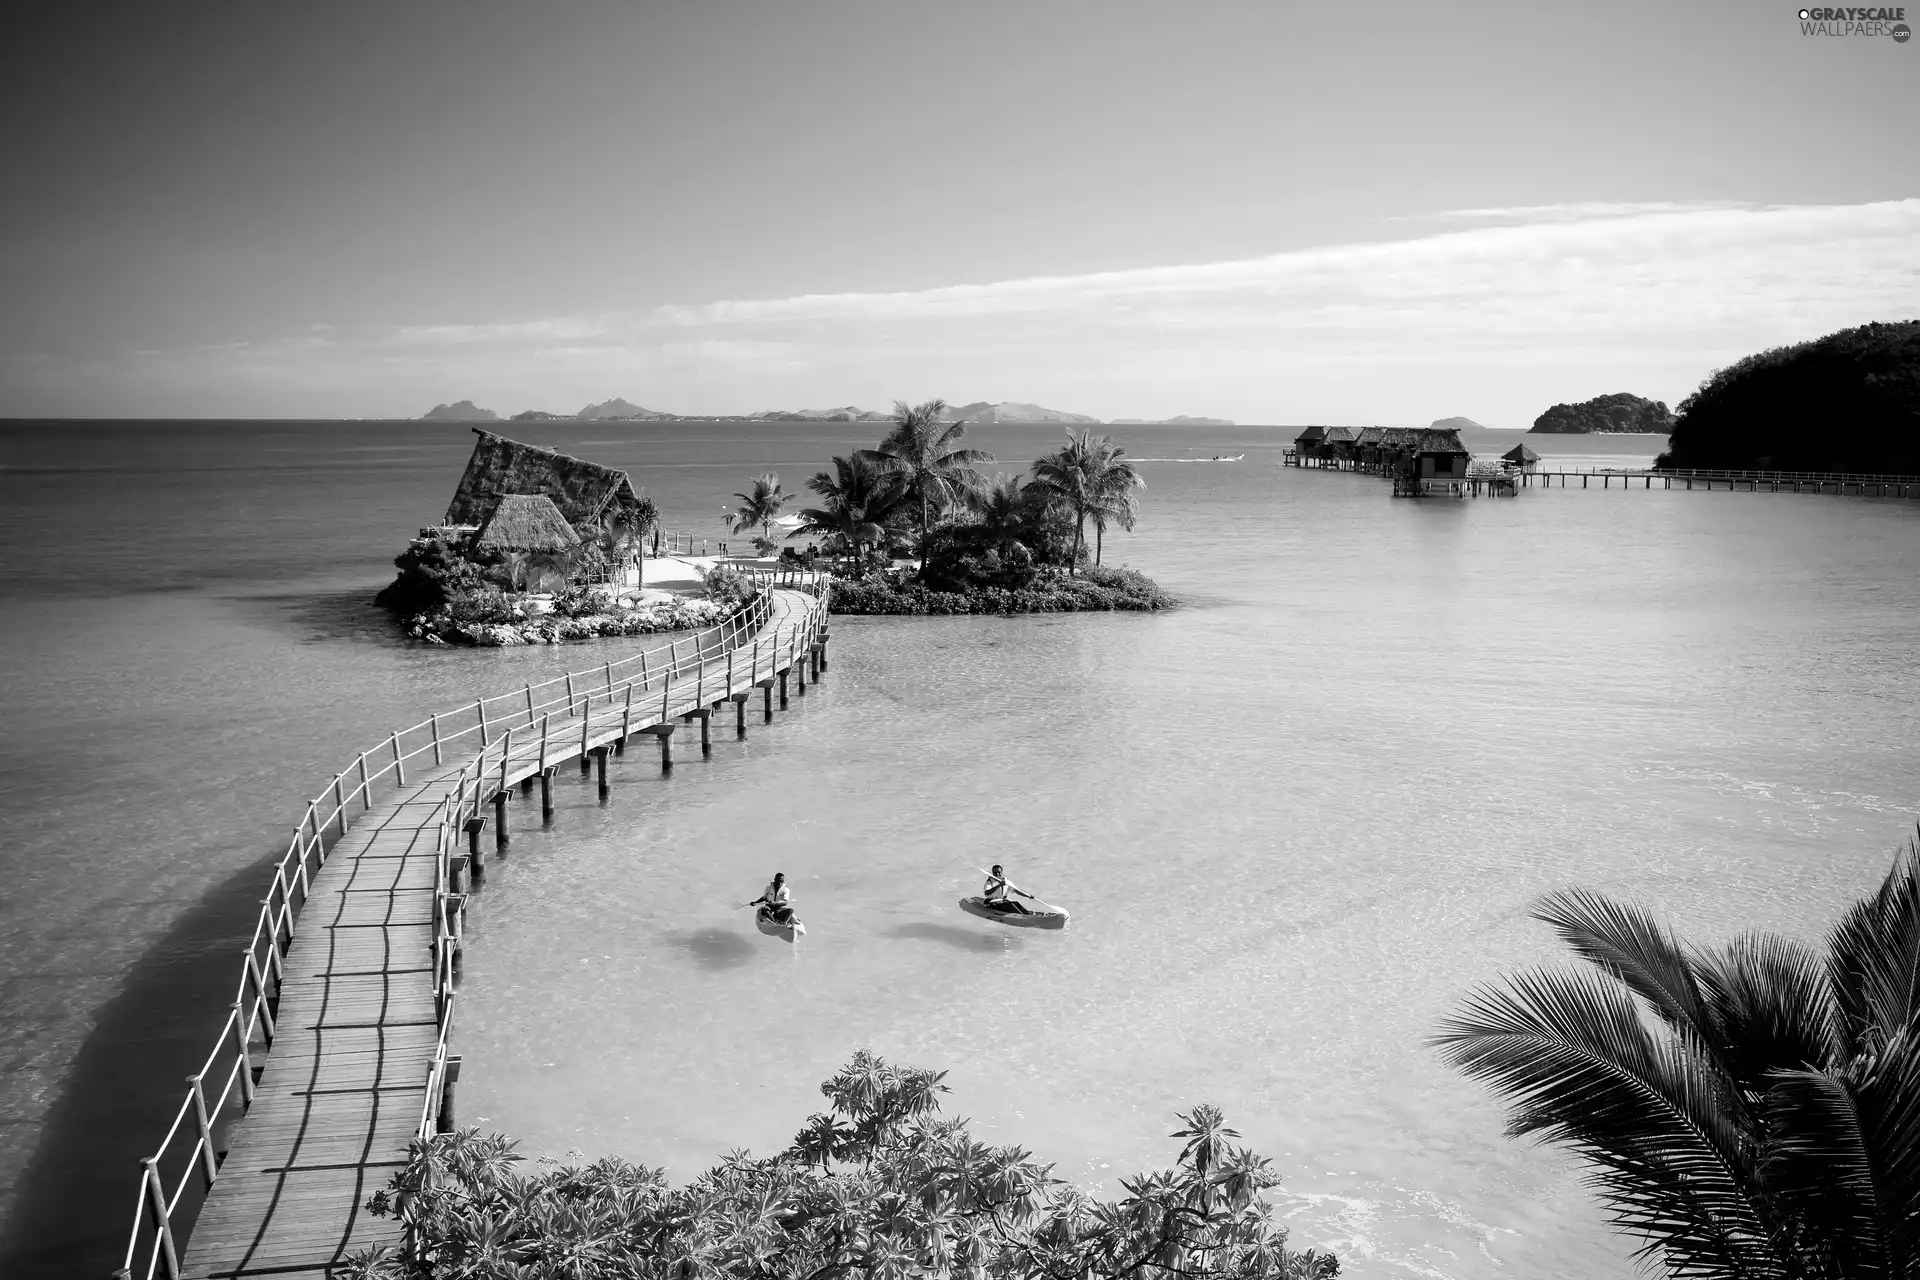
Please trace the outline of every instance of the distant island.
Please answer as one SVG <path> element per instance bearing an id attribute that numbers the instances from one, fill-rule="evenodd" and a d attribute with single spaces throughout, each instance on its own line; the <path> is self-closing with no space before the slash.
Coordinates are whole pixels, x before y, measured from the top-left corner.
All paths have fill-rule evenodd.
<path id="1" fill-rule="evenodd" d="M 1709 468 L 1920 475 L 1920 319 L 1851 327 L 1812 341 L 1760 352 L 1715 372 L 1679 406 L 1668 450 L 1654 464 L 1662 468 Z"/>
<path id="2" fill-rule="evenodd" d="M 850 405 L 825 409 L 771 410 L 744 414 L 682 414 L 649 409 L 619 397 L 585 406 L 572 414 L 530 409 L 511 415 L 515 422 L 680 420 L 687 421 L 742 422 L 807 421 L 877 423 L 891 420 L 891 414 Z M 1002 423 L 1057 423 L 1075 425 L 1104 425 L 1099 417 L 1046 408 L 1030 402 L 978 402 L 944 408 L 942 421 L 975 424 Z M 500 421 L 499 415 L 464 400 L 455 404 L 435 406 L 422 420 L 472 422 Z M 1233 426 L 1232 419 L 1180 416 L 1164 419 L 1114 418 L 1113 425 L 1168 425 Z"/>
<path id="3" fill-rule="evenodd" d="M 493 411 L 479 408 L 470 400 L 462 400 L 451 404 L 439 404 L 421 416 L 421 421 L 467 422 L 497 422 L 501 418 Z"/>
<path id="4" fill-rule="evenodd" d="M 1473 430 L 1483 430 L 1487 429 L 1481 424 L 1469 418 L 1457 416 L 1433 420 L 1428 430 L 1452 431 Z"/>
<path id="5" fill-rule="evenodd" d="M 1599 396 L 1576 404 L 1561 403 L 1553 405 L 1535 420 L 1530 433 L 1557 434 L 1577 434 L 1614 432 L 1668 434 L 1673 428 L 1674 419 L 1665 403 L 1622 392 Z"/>

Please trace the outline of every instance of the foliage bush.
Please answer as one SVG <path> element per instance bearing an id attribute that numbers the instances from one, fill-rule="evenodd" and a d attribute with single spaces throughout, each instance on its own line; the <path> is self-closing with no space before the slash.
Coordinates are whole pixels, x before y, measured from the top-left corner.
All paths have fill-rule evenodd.
<path id="1" fill-rule="evenodd" d="M 437 610 L 458 595 L 481 587 L 486 580 L 482 567 L 465 558 L 458 544 L 443 538 L 431 538 L 413 543 L 393 561 L 399 572 L 395 579 L 375 597 L 375 604 L 404 616 Z"/>
<path id="2" fill-rule="evenodd" d="M 454 622 L 463 624 L 486 623 L 506 623 L 518 621 L 521 617 L 505 594 L 492 585 L 483 585 L 461 592 L 446 602 L 443 610 Z"/>
<path id="3" fill-rule="evenodd" d="M 428 1277 L 565 1277 L 569 1280 L 829 1280 L 857 1275 L 877 1280 L 1322 1280 L 1340 1273 L 1334 1256 L 1290 1250 L 1262 1192 L 1278 1183 L 1269 1161 L 1227 1141 L 1238 1136 L 1213 1106 L 1196 1106 L 1173 1136 L 1185 1141 L 1174 1169 L 1124 1180 L 1120 1199 L 1100 1201 L 1062 1181 L 1018 1146 L 989 1147 L 972 1139 L 964 1121 L 939 1116 L 944 1073 L 896 1067 L 863 1051 L 822 1087 L 831 1111 L 810 1117 L 788 1150 L 767 1159 L 736 1152 L 683 1188 L 672 1187 L 661 1172 L 611 1158 L 521 1175 L 510 1141 L 471 1130 L 413 1144 L 409 1163 L 370 1202 L 369 1211 L 403 1223 L 402 1246 L 360 1252 L 334 1273 L 359 1280 L 424 1280 Z"/>
<path id="4" fill-rule="evenodd" d="M 1076 578 L 1056 568 L 1041 570 L 1022 586 L 1002 586 L 987 582 L 930 586 L 901 573 L 836 584 L 829 600 L 832 614 L 903 615 L 1010 614 L 1081 611 L 1154 611 L 1175 606 L 1176 600 L 1148 578 L 1132 569 L 1087 568 Z"/>
<path id="5" fill-rule="evenodd" d="M 565 617 L 575 617 L 603 612 L 608 607 L 604 594 L 583 586 L 572 586 L 556 595 L 551 606 L 552 613 Z"/>
<path id="6" fill-rule="evenodd" d="M 734 565 L 717 564 L 712 568 L 702 572 L 702 580 L 709 598 L 726 604 L 735 605 L 743 603 L 753 595 L 755 588 L 751 579 Z"/>

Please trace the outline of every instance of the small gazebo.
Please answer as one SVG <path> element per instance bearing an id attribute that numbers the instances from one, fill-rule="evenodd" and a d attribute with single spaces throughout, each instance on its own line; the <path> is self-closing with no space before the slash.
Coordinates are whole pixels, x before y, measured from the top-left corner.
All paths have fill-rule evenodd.
<path id="1" fill-rule="evenodd" d="M 580 546 L 580 539 L 553 502 L 545 495 L 508 494 L 500 497 L 473 536 L 473 550 L 506 553 L 529 553 L 566 554 Z"/>
<path id="2" fill-rule="evenodd" d="M 1531 470 L 1540 460 L 1540 456 L 1522 441 L 1499 459 L 1507 470 Z"/>

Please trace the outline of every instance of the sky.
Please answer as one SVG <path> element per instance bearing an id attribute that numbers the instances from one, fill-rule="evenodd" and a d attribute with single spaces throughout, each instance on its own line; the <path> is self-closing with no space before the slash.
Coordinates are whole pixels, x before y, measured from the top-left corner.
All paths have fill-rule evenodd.
<path id="1" fill-rule="evenodd" d="M 711 415 L 923 399 L 1016 400 L 1108 418 L 1207 414 L 1247 422 L 1419 422 L 1454 415 L 1521 428 L 1552 403 L 1623 390 L 1677 403 L 1711 371 L 1749 352 L 1869 321 L 1920 318 L 1920 40 L 1804 34 L 1794 6 L 1777 3 L 1048 3 L 786 2 L 257 5 L 203 0 L 189 5 L 15 3 L 0 30 L 0 417 L 409 417 L 462 398 L 499 412 L 568 411 L 615 395 L 657 410 Z"/>

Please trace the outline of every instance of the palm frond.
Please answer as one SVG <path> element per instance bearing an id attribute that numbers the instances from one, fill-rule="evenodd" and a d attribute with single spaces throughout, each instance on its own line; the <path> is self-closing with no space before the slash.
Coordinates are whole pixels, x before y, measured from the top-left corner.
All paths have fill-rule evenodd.
<path id="1" fill-rule="evenodd" d="M 1913 1022 L 1920 1011 L 1920 841 L 1911 841 L 1898 855 L 1878 891 L 1849 910 L 1829 934 L 1830 979 L 1844 1022 L 1842 1031 L 1853 1053 L 1873 1053 L 1886 1035 Z"/>
<path id="2" fill-rule="evenodd" d="M 1653 1036 L 1628 988 L 1585 972 L 1534 971 L 1512 977 L 1509 989 L 1486 988 L 1472 996 L 1463 1011 L 1443 1023 L 1433 1042 L 1463 1073 L 1490 1084 L 1515 1105 L 1508 1132 L 1565 1144 L 1596 1166 L 1594 1180 L 1619 1225 L 1646 1238 L 1676 1274 L 1773 1275 L 1772 1232 L 1764 1204 L 1754 1192 L 1755 1136 L 1740 1129 L 1723 1106 L 1728 1083 L 1681 1041 Z"/>

